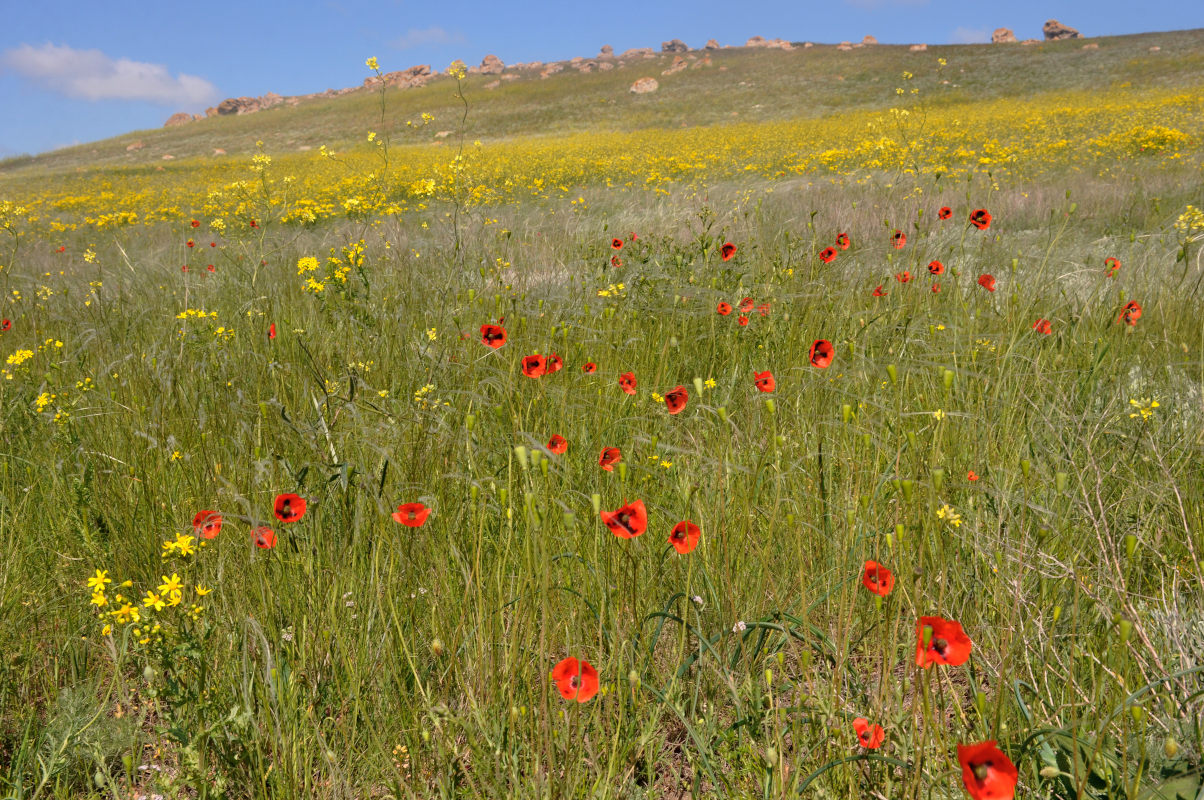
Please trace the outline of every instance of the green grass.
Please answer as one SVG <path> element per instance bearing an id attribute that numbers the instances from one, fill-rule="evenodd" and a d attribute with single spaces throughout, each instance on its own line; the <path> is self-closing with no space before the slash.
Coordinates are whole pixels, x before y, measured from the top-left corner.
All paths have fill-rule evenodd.
<path id="1" fill-rule="evenodd" d="M 174 797 L 932 797 L 964 797 L 956 745 L 995 739 L 1020 771 L 1018 797 L 1195 798 L 1202 784 L 1204 342 L 1200 235 L 1173 227 L 1187 204 L 1204 205 L 1187 159 L 1179 171 L 1143 175 L 1139 161 L 1105 176 L 1051 172 L 1038 184 L 883 175 L 731 183 L 670 193 L 594 192 L 587 210 L 564 199 L 471 208 L 438 207 L 380 219 L 250 228 L 232 219 L 224 235 L 171 223 L 52 234 L 33 225 L 0 232 L 5 302 L 0 403 L 0 795 L 16 797 Z M 178 149 L 287 133 L 315 105 L 157 133 Z M 534 118 L 559 89 L 552 80 L 507 86 L 472 108 L 470 132 L 517 133 L 522 97 Z M 1128 47 L 1108 68 L 1133 85 L 1149 41 L 1197 47 L 1193 31 L 1029 50 L 1029 59 L 1084 60 Z M 917 618 L 931 614 L 959 621 L 974 644 L 967 664 L 919 669 L 915 663 Z M 184 581 L 183 602 L 124 625 L 106 616 L 121 591 L 135 603 L 176 572 Z M 603 690 L 586 704 L 562 700 L 548 673 L 568 655 L 597 667 Z M 205 508 L 224 515 L 221 533 L 191 555 L 161 554 Z M 648 507 L 648 532 L 630 540 L 613 536 L 597 513 L 639 499 Z M 879 48 L 838 55 L 865 67 L 859 85 L 892 81 L 906 55 Z M 974 48 L 985 95 L 1015 86 L 998 63 L 1021 48 Z M 372 115 L 353 98 L 329 104 L 327 126 L 351 140 Z M 894 572 L 895 589 L 879 603 L 859 580 L 870 558 Z M 667 543 L 670 528 L 688 518 L 702 529 L 698 549 L 680 556 Z M 796 53 L 719 53 L 751 76 Z M 388 97 L 391 117 L 418 113 L 439 85 Z M 520 372 L 523 355 L 561 355 L 565 369 L 533 380 Z M 859 749 L 851 721 L 860 716 L 886 728 L 881 750 Z M 299 522 L 277 522 L 272 499 L 288 491 L 309 500 Z M 365 258 L 339 281 L 326 258 L 363 239 Z M 401 527 L 389 515 L 405 501 L 433 509 L 424 527 Z M 62 152 L 10 180 L 27 182 L 89 154 Z M 510 340 L 496 352 L 479 343 L 479 326 L 504 319 Z M 306 293 L 297 260 L 315 255 L 324 291 Z M 107 569 L 106 609 L 90 605 L 85 579 Z M 691 397 L 676 417 L 652 397 L 682 385 Z M 590 96 L 580 90 L 559 124 L 584 125 Z M 822 370 L 808 362 L 814 340 L 831 340 L 834 362 Z M 716 305 L 748 299 L 767 313 L 718 315 Z M 853 244 L 828 265 L 817 257 L 843 231 Z M 251 529 L 266 524 L 279 535 L 275 549 L 256 549 Z M 561 86 L 626 82 L 630 75 L 574 76 Z M 1135 327 L 1116 321 L 1127 300 L 1144 307 Z M 988 231 L 965 224 L 979 206 L 996 215 Z M 764 113 L 792 113 L 764 83 Z M 694 103 L 679 112 L 702 124 L 718 111 Z M 599 468 L 599 451 L 623 450 L 614 473 Z M 754 389 L 754 371 L 775 373 L 772 395 Z M 622 268 L 609 267 L 613 236 L 625 238 Z M 544 451 L 553 433 L 570 442 L 563 456 Z M 620 372 L 638 377 L 635 397 L 619 390 Z M 102 166 L 121 142 L 95 145 Z M 909 233 L 903 250 L 888 244 L 895 228 Z M 609 123 L 646 124 L 629 111 Z M 217 316 L 179 319 L 187 308 Z"/>

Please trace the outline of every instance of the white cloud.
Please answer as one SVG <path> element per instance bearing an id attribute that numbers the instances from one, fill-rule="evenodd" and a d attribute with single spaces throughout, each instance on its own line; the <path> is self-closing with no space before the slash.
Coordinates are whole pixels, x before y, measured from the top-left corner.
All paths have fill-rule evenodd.
<path id="1" fill-rule="evenodd" d="M 217 87 L 201 77 L 183 74 L 172 76 L 165 66 L 109 56 L 98 50 L 77 50 L 68 46 L 47 43 L 39 47 L 26 44 L 7 50 L 0 59 L 0 64 L 46 89 L 69 97 L 90 100 L 139 100 L 165 105 L 200 106 L 216 100 L 218 95 Z"/>
<path id="2" fill-rule="evenodd" d="M 990 43 L 991 39 L 986 29 L 978 29 L 959 26 L 952 32 L 950 42 L 956 44 Z"/>
<path id="3" fill-rule="evenodd" d="M 391 42 L 391 46 L 399 50 L 405 50 L 424 46 L 437 45 L 462 44 L 467 40 L 460 32 L 449 32 L 437 26 L 425 29 L 410 29 L 397 39 Z"/>

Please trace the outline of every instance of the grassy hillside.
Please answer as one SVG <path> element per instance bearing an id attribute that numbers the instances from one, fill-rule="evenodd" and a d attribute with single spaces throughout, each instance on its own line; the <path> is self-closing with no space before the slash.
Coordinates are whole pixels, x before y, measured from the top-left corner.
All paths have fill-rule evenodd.
<path id="1" fill-rule="evenodd" d="M 466 135 L 486 141 L 525 135 L 556 135 L 823 117 L 851 111 L 882 109 L 893 105 L 900 74 L 943 58 L 956 65 L 930 102 L 951 104 L 1051 93 L 1130 87 L 1135 90 L 1199 87 L 1204 83 L 1204 29 L 1025 45 L 930 46 L 926 52 L 912 53 L 904 46 L 878 45 L 840 53 L 832 44 L 791 51 L 734 48 L 709 53 L 713 66 L 662 76 L 673 56 L 626 62 L 614 71 L 581 74 L 569 69 L 544 80 L 531 71 L 493 91 L 481 88 L 496 76 L 469 76 L 465 90 L 473 104 Z M 0 176 L 100 166 L 112 167 L 162 164 L 162 156 L 212 158 L 214 149 L 224 149 L 230 158 L 251 153 L 256 141 L 264 141 L 267 151 L 276 155 L 326 145 L 341 149 L 362 139 L 362 131 L 380 129 L 378 95 L 367 91 L 339 98 L 310 101 L 296 107 L 278 107 L 250 115 L 207 119 L 177 128 L 139 131 L 108 140 L 0 162 Z M 461 109 L 451 81 L 443 76 L 420 89 L 388 91 L 387 129 L 399 143 L 429 143 L 437 131 L 456 128 Z M 652 95 L 634 96 L 626 90 L 638 77 L 655 76 L 662 88 Z M 406 129 L 405 120 L 417 120 L 423 112 L 435 115 L 436 123 L 420 130 Z M 137 140 L 145 144 L 142 150 L 127 152 L 126 147 Z M 1099 50 L 1082 50 L 1086 43 L 1098 44 Z"/>

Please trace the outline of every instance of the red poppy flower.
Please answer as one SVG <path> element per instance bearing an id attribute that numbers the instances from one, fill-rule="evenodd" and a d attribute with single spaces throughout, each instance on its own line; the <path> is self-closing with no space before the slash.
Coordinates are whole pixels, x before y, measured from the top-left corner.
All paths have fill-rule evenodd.
<path id="1" fill-rule="evenodd" d="M 832 343 L 827 340 L 820 339 L 813 342 L 809 352 L 809 359 L 812 366 L 819 368 L 827 368 L 832 362 L 834 355 L 834 349 Z"/>
<path id="2" fill-rule="evenodd" d="M 1114 257 L 1110 257 L 1105 260 L 1105 268 L 1107 271 L 1107 277 L 1113 278 L 1121 266 L 1121 262 Z"/>
<path id="3" fill-rule="evenodd" d="M 885 297 L 888 293 L 883 290 L 883 286 L 879 284 L 874 290 L 872 294 L 875 297 Z"/>
<path id="4" fill-rule="evenodd" d="M 215 539 L 219 534 L 223 524 L 223 517 L 215 511 L 209 510 L 202 510 L 195 515 L 193 521 L 194 533 L 204 539 Z"/>
<path id="5" fill-rule="evenodd" d="M 749 323 L 749 319 L 746 315 L 742 315 L 738 317 L 738 324 L 741 326 L 747 326 Z"/>
<path id="6" fill-rule="evenodd" d="M 739 307 L 739 311 L 746 313 L 752 310 L 755 306 L 755 301 L 750 297 L 746 297 L 741 300 Z"/>
<path id="7" fill-rule="evenodd" d="M 901 249 L 906 245 L 907 237 L 905 233 L 897 229 L 892 236 L 892 242 L 895 249 Z"/>
<path id="8" fill-rule="evenodd" d="M 611 247 L 615 250 L 619 250 L 623 247 L 624 243 L 622 239 L 618 238 L 612 238 L 611 243 Z"/>
<path id="9" fill-rule="evenodd" d="M 197 220 L 192 220 L 190 224 L 193 229 L 197 228 L 200 226 L 200 222 Z"/>
<path id="10" fill-rule="evenodd" d="M 903 271 L 895 274 L 895 279 L 902 283 L 908 283 L 912 278 L 910 271 Z"/>
<path id="11" fill-rule="evenodd" d="M 979 480 L 979 476 L 977 475 L 975 471 L 971 470 L 967 472 L 967 480 L 971 481 L 971 482 Z"/>
<path id="12" fill-rule="evenodd" d="M 1135 326 L 1142 315 L 1142 307 L 1137 301 L 1133 300 L 1128 302 L 1122 309 L 1117 321 L 1122 321 L 1130 326 Z"/>
<path id="13" fill-rule="evenodd" d="M 1018 776 L 1018 771 L 1012 762 L 997 746 L 994 740 L 968 745 L 957 744 L 958 760 L 962 768 L 963 783 L 972 800 L 1009 800 L 1014 797 Z"/>
<path id="14" fill-rule="evenodd" d="M 257 222 L 255 219 L 251 219 L 249 223 L 250 227 L 253 228 L 257 228 L 259 227 Z"/>
<path id="15" fill-rule="evenodd" d="M 631 503 L 627 504 L 613 512 L 601 511 L 600 516 L 605 525 L 619 538 L 630 539 L 638 536 L 645 532 L 647 525 L 647 513 L 642 499 Z"/>
<path id="16" fill-rule="evenodd" d="M 946 220 L 951 218 L 952 214 L 952 210 L 949 206 L 944 206 L 939 209 L 937 215 L 939 220 Z"/>
<path id="17" fill-rule="evenodd" d="M 547 358 L 546 365 L 546 374 L 552 374 L 559 371 L 563 368 L 563 360 L 555 352 Z"/>
<path id="18" fill-rule="evenodd" d="M 623 266 L 623 261 L 618 255 L 614 255 L 610 260 L 611 266 L 615 268 L 619 268 Z"/>
<path id="19" fill-rule="evenodd" d="M 630 395 L 635 395 L 637 382 L 633 372 L 626 372 L 619 375 L 619 384 L 621 389 L 626 393 Z"/>
<path id="20" fill-rule="evenodd" d="M 1048 319 L 1040 318 L 1032 325 L 1033 329 L 1042 334 L 1049 335 L 1052 333 L 1052 328 L 1051 323 Z"/>
<path id="21" fill-rule="evenodd" d="M 935 259 L 928 264 L 928 271 L 933 275 L 940 275 L 945 273 L 945 267 L 941 261 Z"/>
<path id="22" fill-rule="evenodd" d="M 934 283 L 931 288 L 932 293 L 939 293 L 941 289 L 940 283 Z"/>
<path id="23" fill-rule="evenodd" d="M 566 700 L 576 700 L 580 703 L 586 702 L 598 693 L 599 686 L 599 675 L 595 668 L 585 661 L 580 661 L 573 657 L 568 657 L 559 662 L 552 670 L 551 677 L 556 682 L 558 690 Z"/>
<path id="24" fill-rule="evenodd" d="M 597 369 L 597 365 L 593 362 L 586 362 L 582 367 L 583 373 L 588 374 L 594 374 Z"/>
<path id="25" fill-rule="evenodd" d="M 968 660 L 972 647 L 972 643 L 959 622 L 938 617 L 921 616 L 917 623 L 916 665 L 926 668 L 934 664 L 942 664 L 956 666 L 963 664 Z M 924 642 L 926 631 L 928 635 L 928 644 L 925 649 Z"/>
<path id="26" fill-rule="evenodd" d="M 61 246 L 54 252 L 59 253 L 64 253 L 66 249 L 65 246 Z"/>
<path id="27" fill-rule="evenodd" d="M 847 233 L 841 233 L 836 236 L 835 243 L 840 250 L 847 250 L 850 245 L 850 239 Z"/>
<path id="28" fill-rule="evenodd" d="M 872 593 L 881 597 L 886 597 L 892 591 L 895 581 L 893 574 L 886 568 L 874 561 L 865 561 L 862 579 L 863 586 Z"/>
<path id="29" fill-rule="evenodd" d="M 185 273 L 189 272 L 189 266 L 186 264 L 181 267 L 181 271 Z"/>
<path id="30" fill-rule="evenodd" d="M 866 718 L 859 717 L 853 720 L 853 727 L 861 746 L 868 749 L 877 749 L 882 745 L 885 739 L 885 733 L 883 728 L 879 725 L 875 724 L 871 726 Z"/>
<path id="31" fill-rule="evenodd" d="M 602 469 L 609 472 L 613 472 L 613 465 L 621 461 L 621 452 L 619 448 L 615 447 L 606 447 L 600 452 L 599 463 Z"/>
<path id="32" fill-rule="evenodd" d="M 668 541 L 681 555 L 687 554 L 697 547 L 700 537 L 700 528 L 689 520 L 685 520 L 675 525 L 670 534 Z"/>
<path id="33" fill-rule="evenodd" d="M 636 232 L 631 232 L 629 235 L 629 240 L 632 241 L 637 241 L 639 237 L 638 236 Z"/>
<path id="34" fill-rule="evenodd" d="M 0 320 L 0 332 L 6 332 L 12 329 L 12 323 L 10 319 L 6 318 Z"/>
<path id="35" fill-rule="evenodd" d="M 543 376 L 546 371 L 546 360 L 544 356 L 537 354 L 531 354 L 523 357 L 521 364 L 522 373 L 529 378 L 537 378 Z"/>
<path id="36" fill-rule="evenodd" d="M 194 241 L 192 239 L 188 239 L 185 245 L 189 248 L 193 248 L 195 245 Z"/>
<path id="37" fill-rule="evenodd" d="M 480 331 L 482 344 L 494 349 L 499 348 L 505 344 L 507 340 L 507 332 L 501 325 L 486 324 L 481 326 Z"/>
<path id="38" fill-rule="evenodd" d="M 275 499 L 274 512 L 277 519 L 284 523 L 289 523 L 297 521 L 303 517 L 306 511 L 307 504 L 306 500 L 297 494 L 279 494 Z"/>
<path id="39" fill-rule="evenodd" d="M 253 529 L 252 533 L 255 546 L 260 549 L 271 549 L 275 547 L 277 543 L 277 537 L 274 531 L 270 528 L 266 526 L 261 526 Z"/>
<path id="40" fill-rule="evenodd" d="M 977 280 L 978 284 L 990 292 L 994 292 L 996 288 L 996 280 L 991 274 L 981 274 Z"/>
<path id="41" fill-rule="evenodd" d="M 769 316 L 770 308 L 770 303 L 764 303 L 756 306 L 756 311 L 763 317 Z"/>
<path id="42" fill-rule="evenodd" d="M 829 263 L 836 258 L 837 252 L 833 247 L 825 247 L 819 254 L 819 259 L 824 263 Z"/>
<path id="43" fill-rule="evenodd" d="M 991 214 L 985 209 L 977 209 L 970 213 L 969 222 L 980 230 L 985 230 L 989 228 L 992 220 Z"/>
<path id="44" fill-rule="evenodd" d="M 766 393 L 770 393 L 774 391 L 776 387 L 776 383 L 775 378 L 771 371 L 767 370 L 759 373 L 754 372 L 754 386 L 761 392 Z"/>
<path id="45" fill-rule="evenodd" d="M 215 242 L 211 242 L 210 245 L 211 248 L 215 248 L 216 247 L 216 243 Z"/>
<path id="46" fill-rule="evenodd" d="M 728 261 L 737 253 L 737 246 L 730 242 L 725 242 L 720 249 L 720 254 L 723 261 Z"/>
<path id="47" fill-rule="evenodd" d="M 397 509 L 391 516 L 393 520 L 405 526 L 415 528 L 422 527 L 429 516 L 431 509 L 418 502 L 411 502 L 399 505 Z"/>
<path id="48" fill-rule="evenodd" d="M 568 447 L 568 443 L 566 439 L 560 435 L 558 434 L 552 436 L 547 444 L 547 449 L 552 453 L 560 455 L 565 453 Z"/>
<path id="49" fill-rule="evenodd" d="M 270 340 L 276 338 L 276 328 L 275 323 L 270 323 L 268 333 L 268 337 Z"/>
<path id="50" fill-rule="evenodd" d="M 667 410 L 670 415 L 676 415 L 686 408 L 688 400 L 688 393 L 684 386 L 679 385 L 665 394 L 664 398 Z"/>
<path id="51" fill-rule="evenodd" d="M 717 307 L 717 312 L 719 315 L 726 316 L 731 314 L 733 309 L 729 303 L 725 302 L 720 302 Z"/>

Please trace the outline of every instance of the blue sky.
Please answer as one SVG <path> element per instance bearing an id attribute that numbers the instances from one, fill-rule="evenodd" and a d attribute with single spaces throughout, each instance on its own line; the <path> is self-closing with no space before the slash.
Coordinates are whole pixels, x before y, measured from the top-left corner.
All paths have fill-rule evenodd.
<path id="1" fill-rule="evenodd" d="M 855 41 L 870 33 L 884 43 L 957 43 L 983 40 L 997 26 L 1013 28 L 1019 38 L 1041 38 L 1041 24 L 1052 16 L 1090 36 L 1204 27 L 1204 4 L 1198 0 L 1014 0 L 996 5 L 947 0 L 771 0 L 736 3 L 726 0 L 611 0 L 587 3 L 460 0 L 456 2 L 413 2 L 409 0 L 262 0 L 253 4 L 223 0 L 183 3 L 160 0 L 17 1 L 7 1 L 0 36 L 0 157 L 46 150 L 160 125 L 175 111 L 199 112 L 226 97 L 276 92 L 285 96 L 359 84 L 365 76 L 364 58 L 375 54 L 386 71 L 426 62 L 441 69 L 456 57 L 474 65 L 491 52 L 506 62 L 547 61 L 595 55 L 604 43 L 620 51 L 678 37 L 694 48 L 715 37 L 722 44 L 741 44 L 753 35 L 820 42 Z"/>

